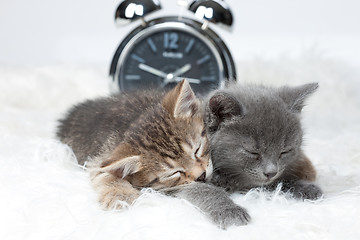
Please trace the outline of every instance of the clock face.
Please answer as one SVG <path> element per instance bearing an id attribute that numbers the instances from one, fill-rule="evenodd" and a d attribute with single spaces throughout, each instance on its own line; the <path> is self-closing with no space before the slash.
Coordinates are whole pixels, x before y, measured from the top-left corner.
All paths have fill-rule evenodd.
<path id="1" fill-rule="evenodd" d="M 187 78 L 194 91 L 201 94 L 208 92 L 219 87 L 222 74 L 222 69 L 215 48 L 211 47 L 211 42 L 201 37 L 201 35 L 178 29 L 159 29 L 141 37 L 132 43 L 130 48 L 126 52 L 121 65 L 118 75 L 120 85 L 120 89 L 125 91 L 142 89 L 147 88 L 171 88 L 184 78 Z"/>

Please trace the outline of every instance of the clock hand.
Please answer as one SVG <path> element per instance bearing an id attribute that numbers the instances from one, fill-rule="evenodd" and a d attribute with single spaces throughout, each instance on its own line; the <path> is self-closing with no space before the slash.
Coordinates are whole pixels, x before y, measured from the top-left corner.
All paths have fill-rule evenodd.
<path id="1" fill-rule="evenodd" d="M 178 69 L 174 72 L 172 73 L 174 78 L 179 76 L 179 75 L 183 74 L 191 69 L 191 64 L 187 64 L 182 67 Z"/>
<path id="2" fill-rule="evenodd" d="M 172 73 L 170 73 L 166 75 L 164 79 L 162 85 L 161 83 L 161 87 L 165 87 L 168 83 L 176 82 Z M 181 79 L 183 79 L 182 77 Z M 180 79 L 179 81 L 181 81 Z"/>
<path id="3" fill-rule="evenodd" d="M 191 65 L 189 64 L 187 64 L 177 70 L 173 73 L 171 73 L 167 74 L 159 70 L 147 65 L 141 63 L 137 66 L 142 70 L 148 72 L 157 76 L 162 77 L 164 78 L 164 82 L 161 85 L 161 87 L 163 87 L 169 83 L 174 82 L 179 82 L 183 79 L 185 78 L 191 83 L 199 84 L 201 82 L 199 81 L 201 80 L 197 79 L 182 77 L 178 77 L 178 75 L 180 75 L 190 70 L 191 69 Z"/>
<path id="4" fill-rule="evenodd" d="M 167 85 L 169 83 L 174 82 L 178 82 L 182 80 L 184 78 L 182 77 L 177 77 L 182 74 L 183 74 L 191 69 L 191 64 L 185 64 L 184 66 L 176 70 L 175 72 L 167 74 L 165 78 L 164 79 L 163 84 L 162 82 L 161 87 L 163 87 Z M 190 81 L 189 81 L 190 83 L 192 82 Z M 199 83 L 201 82 L 196 82 Z"/>
<path id="5" fill-rule="evenodd" d="M 189 83 L 200 84 L 201 80 L 199 79 L 192 78 L 182 77 L 175 77 L 174 80 L 175 78 L 176 82 L 180 82 L 181 80 L 186 79 Z"/>
<path id="6" fill-rule="evenodd" d="M 169 75 L 161 71 L 150 66 L 146 65 L 142 63 L 141 62 L 138 66 L 141 70 L 145 71 L 157 76 L 165 78 Z"/>
<path id="7" fill-rule="evenodd" d="M 175 77 L 171 78 L 165 78 L 164 82 L 161 85 L 161 87 L 165 87 L 168 83 L 177 82 L 179 82 L 183 80 L 184 79 L 186 79 L 189 83 L 200 84 L 201 82 L 201 80 L 199 79 L 183 77 Z"/>

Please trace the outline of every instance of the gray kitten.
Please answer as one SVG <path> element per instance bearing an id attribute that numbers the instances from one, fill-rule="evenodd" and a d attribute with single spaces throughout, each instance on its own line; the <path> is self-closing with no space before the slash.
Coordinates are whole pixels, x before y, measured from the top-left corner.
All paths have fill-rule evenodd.
<path id="1" fill-rule="evenodd" d="M 298 199 L 318 199 L 322 194 L 321 189 L 313 183 L 316 176 L 316 172 L 310 161 L 301 150 L 303 134 L 300 121 L 300 115 L 305 99 L 318 88 L 317 82 L 296 87 L 266 88 L 268 87 L 250 85 L 246 86 L 232 85 L 223 90 L 217 90 L 211 94 L 207 103 L 206 112 L 207 129 L 210 137 L 211 156 L 214 167 L 214 172 L 211 182 L 216 185 L 225 188 L 228 192 L 245 191 L 255 187 L 264 186 L 271 189 L 281 182 L 283 183 L 283 190 L 291 192 Z"/>

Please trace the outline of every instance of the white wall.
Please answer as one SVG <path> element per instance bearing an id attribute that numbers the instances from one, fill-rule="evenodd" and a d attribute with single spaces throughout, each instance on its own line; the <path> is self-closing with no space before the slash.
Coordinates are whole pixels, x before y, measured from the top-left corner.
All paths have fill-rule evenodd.
<path id="1" fill-rule="evenodd" d="M 124 35 L 137 25 L 137 22 L 125 28 L 117 28 L 113 20 L 114 13 L 119 1 L 108 0 L 0 0 L 0 65 L 25 64 L 35 65 L 42 64 L 97 64 L 108 65 L 117 46 Z M 314 46 L 327 55 L 337 57 L 360 64 L 360 1 L 356 0 L 227 0 L 233 11 L 235 22 L 232 34 L 216 28 L 215 29 L 224 39 L 231 50 L 236 60 L 240 60 L 256 56 L 267 57 L 276 57 L 282 54 L 296 55 Z M 176 0 L 162 0 L 163 10 L 156 15 L 165 15 L 178 14 L 180 10 L 176 4 Z"/>

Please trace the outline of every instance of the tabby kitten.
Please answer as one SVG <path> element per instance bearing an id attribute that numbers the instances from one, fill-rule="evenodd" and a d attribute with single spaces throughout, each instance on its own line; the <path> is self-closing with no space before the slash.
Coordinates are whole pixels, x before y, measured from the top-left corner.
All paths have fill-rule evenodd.
<path id="1" fill-rule="evenodd" d="M 58 128 L 57 137 L 72 148 L 80 165 L 87 164 L 94 188 L 98 192 L 101 205 L 106 209 L 122 208 L 121 202 L 131 203 L 139 197 L 141 188 L 149 187 L 162 192 L 186 199 L 198 207 L 220 227 L 225 227 L 242 223 L 244 216 L 241 208 L 234 204 L 227 196 L 223 189 L 204 183 L 205 179 L 210 177 L 212 171 L 207 134 L 204 124 L 204 108 L 201 103 L 196 97 L 187 81 L 182 81 L 173 89 L 167 93 L 155 91 L 148 91 L 129 94 L 124 93 L 110 97 L 87 101 L 72 108 L 61 122 Z"/>
<path id="2" fill-rule="evenodd" d="M 156 190 L 197 181 L 203 181 L 210 175 L 205 172 L 209 167 L 208 143 L 204 128 L 203 114 L 200 107 L 200 102 L 195 96 L 187 82 L 183 81 L 174 89 L 166 94 L 160 92 L 152 91 L 129 95 L 125 94 L 94 100 L 87 101 L 72 108 L 66 117 L 62 120 L 57 133 L 58 138 L 72 148 L 80 164 L 88 162 L 92 182 L 100 197 L 100 203 L 106 208 L 121 208 L 118 200 L 126 202 L 130 204 L 139 196 L 141 188 L 150 187 Z"/>
<path id="3" fill-rule="evenodd" d="M 232 85 L 223 90 L 217 90 L 210 95 L 206 108 L 206 114 L 207 128 L 210 138 L 211 157 L 214 165 L 214 172 L 211 182 L 224 188 L 229 192 L 240 191 L 245 191 L 255 187 L 264 186 L 273 189 L 278 183 L 283 182 L 283 190 L 292 192 L 295 197 L 302 199 L 317 199 L 322 195 L 322 191 L 314 182 L 316 175 L 315 169 L 302 150 L 302 143 L 303 133 L 300 121 L 300 115 L 305 99 L 318 88 L 317 82 L 296 87 L 266 88 L 268 87 L 249 85 L 251 86 Z"/>

